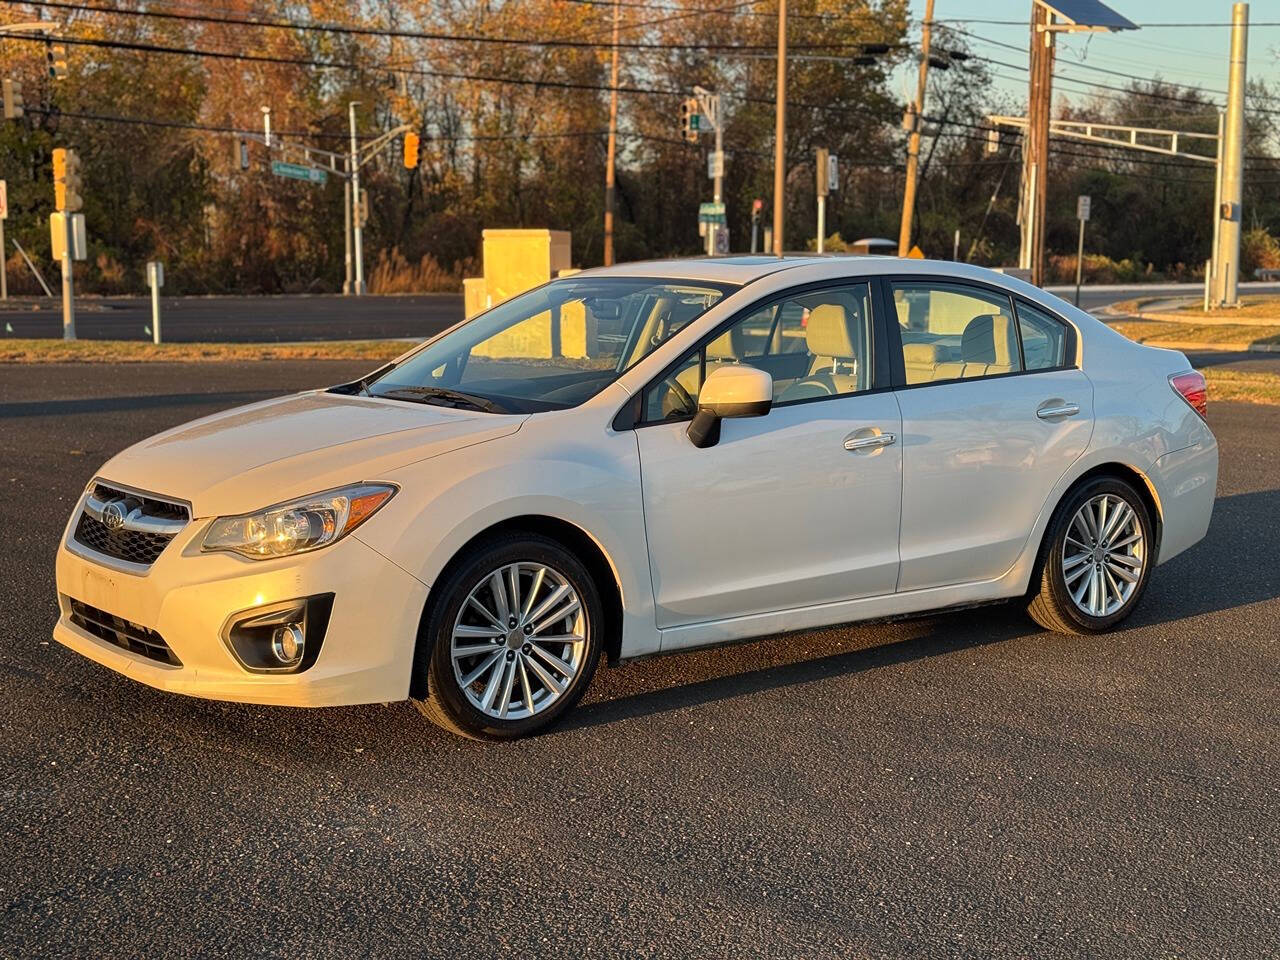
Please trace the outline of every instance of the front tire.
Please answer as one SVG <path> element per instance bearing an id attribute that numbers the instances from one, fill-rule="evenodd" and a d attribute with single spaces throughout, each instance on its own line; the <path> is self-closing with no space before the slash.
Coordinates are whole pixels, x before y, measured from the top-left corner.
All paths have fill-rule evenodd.
<path id="1" fill-rule="evenodd" d="M 1144 593 L 1154 560 L 1153 522 L 1144 501 L 1129 483 L 1114 477 L 1098 477 L 1077 488 L 1060 505 L 1051 521 L 1041 562 L 1039 587 L 1028 603 L 1028 613 L 1042 628 L 1061 633 L 1085 634 L 1107 631 L 1130 615 Z"/>
<path id="2" fill-rule="evenodd" d="M 419 646 L 430 645 L 414 668 L 426 672 L 427 699 L 415 702 L 426 717 L 447 730 L 473 739 L 506 740 L 530 735 L 554 724 L 578 702 L 598 664 L 604 616 L 598 589 L 584 565 L 558 542 L 536 534 L 518 534 L 479 544 L 442 580 Z"/>

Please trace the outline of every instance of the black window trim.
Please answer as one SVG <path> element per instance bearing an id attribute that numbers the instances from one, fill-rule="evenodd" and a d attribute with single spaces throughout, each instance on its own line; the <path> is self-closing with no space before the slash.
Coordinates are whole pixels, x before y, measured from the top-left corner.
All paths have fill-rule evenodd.
<path id="1" fill-rule="evenodd" d="M 868 285 L 868 301 L 871 307 L 871 321 L 872 387 L 852 393 L 804 398 L 773 404 L 773 409 L 892 391 L 890 359 L 891 344 L 897 337 L 888 330 L 888 316 L 877 302 L 877 278 L 874 274 L 826 279 L 793 286 L 763 297 L 741 308 L 706 334 L 653 377 L 625 403 L 612 420 L 612 428 L 617 432 L 673 423 L 688 423 L 693 417 L 689 415 L 647 421 L 643 419 L 643 401 L 648 391 L 679 371 L 684 361 L 695 351 L 699 353 L 700 375 L 705 380 L 705 347 L 738 322 L 770 306 L 779 305 L 789 299 L 831 289 L 861 285 Z M 897 358 L 901 361 L 900 345 Z M 893 327 L 897 326 L 895 312 Z"/>
<path id="2" fill-rule="evenodd" d="M 875 278 L 880 304 L 880 313 L 892 319 L 892 323 L 885 324 L 892 379 L 895 390 L 911 390 L 958 383 L 975 382 L 1079 369 L 1078 336 L 1075 326 L 1056 312 L 1022 295 L 985 281 L 934 274 L 883 274 Z M 1010 301 L 1018 345 L 1020 364 L 1024 369 L 980 377 L 961 377 L 910 384 L 906 382 L 903 346 L 892 290 L 894 283 L 952 286 L 976 288 L 988 294 L 996 294 L 1006 298 Z M 1021 302 L 1045 314 L 1063 326 L 1066 339 L 1064 346 L 1064 364 L 1027 370 L 1023 353 L 1021 327 L 1016 307 Z"/>

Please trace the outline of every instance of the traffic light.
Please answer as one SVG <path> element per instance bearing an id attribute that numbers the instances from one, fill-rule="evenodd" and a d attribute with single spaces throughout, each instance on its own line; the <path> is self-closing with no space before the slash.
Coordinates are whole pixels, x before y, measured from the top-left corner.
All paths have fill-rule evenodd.
<path id="1" fill-rule="evenodd" d="M 414 169 L 418 166 L 419 160 L 419 156 L 420 138 L 418 134 L 411 132 L 405 134 L 403 145 L 403 161 L 405 169 Z"/>
<path id="2" fill-rule="evenodd" d="M 63 80 L 67 75 L 67 59 L 66 44 L 58 42 L 46 42 L 46 59 L 49 77 L 55 80 Z"/>
<path id="3" fill-rule="evenodd" d="M 24 101 L 21 81 L 9 79 L 4 79 L 2 83 L 3 113 L 5 119 L 14 119 L 21 118 L 24 114 Z"/>
<path id="4" fill-rule="evenodd" d="M 701 119 L 698 110 L 698 102 L 696 97 L 686 99 L 681 103 L 680 112 L 681 134 L 683 139 L 691 143 L 697 143 Z"/>
<path id="5" fill-rule="evenodd" d="M 362 187 L 359 192 L 357 207 L 357 218 L 359 226 L 363 228 L 367 225 L 369 217 L 369 208 L 368 191 Z"/>
<path id="6" fill-rule="evenodd" d="M 71 212 L 80 210 L 83 204 L 80 194 L 82 180 L 81 175 L 80 160 L 74 150 L 56 147 L 53 151 L 53 166 L 55 193 L 55 207 L 58 211 Z"/>
<path id="7" fill-rule="evenodd" d="M 249 169 L 250 164 L 249 149 L 247 140 L 242 139 L 238 141 L 237 150 L 237 157 L 240 169 L 245 170 Z"/>

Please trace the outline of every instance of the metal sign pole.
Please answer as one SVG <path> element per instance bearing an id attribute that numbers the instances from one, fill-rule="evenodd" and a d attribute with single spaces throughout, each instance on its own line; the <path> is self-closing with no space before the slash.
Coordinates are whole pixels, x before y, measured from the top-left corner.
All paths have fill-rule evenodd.
<path id="1" fill-rule="evenodd" d="M 74 305 L 73 272 L 73 250 L 74 238 L 71 212 L 62 212 L 62 223 L 64 238 L 61 262 L 62 276 L 62 294 L 63 330 L 64 340 L 76 340 Z"/>

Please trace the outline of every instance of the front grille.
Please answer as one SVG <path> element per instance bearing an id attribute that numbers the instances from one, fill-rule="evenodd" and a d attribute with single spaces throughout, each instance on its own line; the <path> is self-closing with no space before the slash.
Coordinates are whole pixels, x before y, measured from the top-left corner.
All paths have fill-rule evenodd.
<path id="1" fill-rule="evenodd" d="M 113 558 L 149 567 L 159 556 L 174 536 L 189 520 L 189 513 L 185 506 L 156 498 L 118 489 L 99 483 L 86 496 L 84 510 L 74 532 L 75 541 L 94 551 Z M 119 504 L 124 518 L 121 524 L 114 529 L 102 520 L 104 506 Z"/>
<path id="2" fill-rule="evenodd" d="M 71 622 L 102 640 L 155 661 L 181 667 L 181 662 L 169 647 L 160 634 L 155 631 L 132 622 L 75 599 L 69 599 Z"/>

